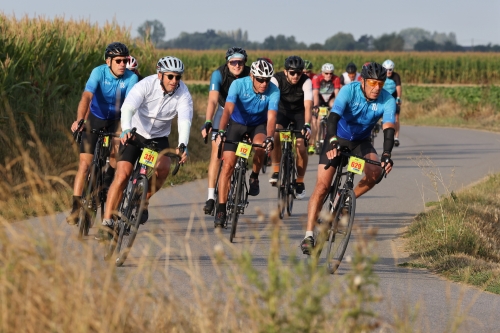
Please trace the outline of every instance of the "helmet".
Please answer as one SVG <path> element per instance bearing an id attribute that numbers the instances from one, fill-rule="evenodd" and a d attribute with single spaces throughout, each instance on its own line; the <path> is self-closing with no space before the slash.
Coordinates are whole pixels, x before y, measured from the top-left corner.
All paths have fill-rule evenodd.
<path id="1" fill-rule="evenodd" d="M 230 47 L 226 52 L 226 57 L 225 55 L 226 61 L 229 60 L 229 56 L 230 57 L 237 53 L 241 54 L 244 56 L 244 60 L 246 63 L 247 59 L 247 55 L 246 51 L 242 48 L 238 47 Z"/>
<path id="2" fill-rule="evenodd" d="M 119 42 L 114 42 L 110 44 L 106 47 L 106 48 L 104 56 L 104 60 L 105 60 L 110 57 L 112 58 L 118 56 L 129 56 L 129 51 L 127 47 L 123 44 Z"/>
<path id="3" fill-rule="evenodd" d="M 161 58 L 157 63 L 157 73 L 170 72 L 174 72 L 182 74 L 184 71 L 184 66 L 183 62 L 179 59 L 175 57 L 169 56 L 168 56 Z"/>
<path id="4" fill-rule="evenodd" d="M 304 60 L 304 69 L 307 70 L 312 70 L 313 66 L 313 63 L 312 62 L 308 60 Z"/>
<path id="5" fill-rule="evenodd" d="M 252 63 L 251 68 L 251 72 L 254 76 L 261 77 L 272 77 L 274 73 L 273 65 L 267 61 L 263 59 L 260 59 Z"/>
<path id="6" fill-rule="evenodd" d="M 387 77 L 387 73 L 385 68 L 380 65 L 379 63 L 373 62 L 369 62 L 364 64 L 362 68 L 361 75 L 364 79 L 374 79 L 378 80 L 385 81 Z"/>
<path id="7" fill-rule="evenodd" d="M 383 67 L 388 70 L 393 70 L 395 65 L 394 66 L 394 62 L 388 59 L 383 62 L 382 67 Z"/>
<path id="8" fill-rule="evenodd" d="M 285 66 L 284 66 L 286 70 L 291 69 L 299 70 L 303 70 L 305 66 L 305 64 L 303 60 L 298 56 L 292 55 L 294 56 L 290 56 L 285 59 Z"/>
<path id="9" fill-rule="evenodd" d="M 346 66 L 346 72 L 350 74 L 353 74 L 357 72 L 357 68 L 355 64 L 351 62 Z"/>
<path id="10" fill-rule="evenodd" d="M 321 71 L 323 72 L 327 71 L 329 72 L 333 72 L 334 70 L 334 65 L 330 63 L 326 63 L 322 65 Z"/>
<path id="11" fill-rule="evenodd" d="M 129 62 L 127 64 L 126 68 L 130 70 L 136 70 L 138 68 L 138 64 L 136 59 L 132 56 L 128 56 L 129 60 Z"/>
<path id="12" fill-rule="evenodd" d="M 265 57 L 261 57 L 256 60 L 264 60 L 271 64 L 273 64 L 272 60 L 269 58 Z"/>

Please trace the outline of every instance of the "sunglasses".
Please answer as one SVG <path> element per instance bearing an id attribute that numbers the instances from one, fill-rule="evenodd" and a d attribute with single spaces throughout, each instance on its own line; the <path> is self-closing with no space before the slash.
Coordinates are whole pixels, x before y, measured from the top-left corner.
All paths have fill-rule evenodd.
<path id="1" fill-rule="evenodd" d="M 288 73 L 290 76 L 294 76 L 299 75 L 299 77 L 302 73 L 302 71 L 288 71 Z"/>
<path id="2" fill-rule="evenodd" d="M 168 80 L 173 80 L 174 78 L 178 81 L 180 81 L 182 77 L 182 75 L 165 74 L 164 74 L 165 75 L 163 76 L 168 78 Z"/>
<path id="3" fill-rule="evenodd" d="M 233 60 L 229 61 L 229 64 L 232 66 L 242 66 L 244 65 L 244 61 L 240 60 Z"/>
<path id="4" fill-rule="evenodd" d="M 270 77 L 254 77 L 257 82 L 262 83 L 269 83 L 271 79 Z"/>
<path id="5" fill-rule="evenodd" d="M 129 63 L 129 59 L 115 59 L 116 64 L 121 64 L 123 61 L 125 64 Z"/>
<path id="6" fill-rule="evenodd" d="M 373 79 L 366 79 L 365 81 L 372 87 L 374 87 L 378 85 L 381 89 L 383 87 L 385 82 L 383 81 L 381 81 Z"/>
<path id="7" fill-rule="evenodd" d="M 328 73 L 323 73 L 323 75 L 333 75 L 333 73 L 331 72 L 326 72 Z"/>

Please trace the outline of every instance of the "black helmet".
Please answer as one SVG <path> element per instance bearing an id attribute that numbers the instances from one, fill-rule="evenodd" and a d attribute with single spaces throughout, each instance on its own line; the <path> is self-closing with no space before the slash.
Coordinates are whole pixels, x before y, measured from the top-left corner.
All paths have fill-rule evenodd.
<path id="1" fill-rule="evenodd" d="M 307 70 L 312 70 L 313 68 L 313 64 L 312 62 L 308 60 L 304 60 L 304 69 Z"/>
<path id="2" fill-rule="evenodd" d="M 387 77 L 387 73 L 385 68 L 380 64 L 375 62 L 369 62 L 364 64 L 362 68 L 361 75 L 363 79 L 373 79 L 383 81 L 385 81 Z"/>
<path id="3" fill-rule="evenodd" d="M 244 60 L 246 63 L 247 59 L 247 55 L 246 51 L 242 48 L 238 47 L 230 47 L 226 52 L 226 57 L 225 55 L 226 61 L 230 59 L 228 58 L 236 53 L 239 53 L 243 55 L 244 56 Z"/>
<path id="4" fill-rule="evenodd" d="M 285 59 L 285 69 L 287 70 L 291 69 L 298 70 L 303 70 L 305 66 L 305 64 L 303 60 L 298 56 L 293 55 Z"/>
<path id="5" fill-rule="evenodd" d="M 346 72 L 350 74 L 355 74 L 357 72 L 357 68 L 355 64 L 351 62 L 346 66 Z"/>
<path id="6" fill-rule="evenodd" d="M 110 44 L 106 47 L 106 48 L 104 56 L 104 60 L 105 60 L 109 57 L 114 58 L 112 57 L 121 56 L 127 56 L 128 58 L 129 54 L 130 56 L 128 48 L 123 44 L 119 42 L 114 42 Z"/>

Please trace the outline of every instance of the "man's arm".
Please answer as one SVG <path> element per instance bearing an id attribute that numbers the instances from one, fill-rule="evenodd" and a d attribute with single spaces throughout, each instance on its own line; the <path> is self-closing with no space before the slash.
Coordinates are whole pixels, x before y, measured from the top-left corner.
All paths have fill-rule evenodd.
<path id="1" fill-rule="evenodd" d="M 274 134 L 276 125 L 277 117 L 277 110 L 268 110 L 267 119 L 267 137 L 269 137 L 274 138 Z"/>
<path id="2" fill-rule="evenodd" d="M 231 102 L 226 101 L 219 125 L 219 131 L 223 130 L 225 131 L 226 129 L 231 115 L 234 110 L 234 108 L 235 104 Z"/>
<path id="3" fill-rule="evenodd" d="M 212 126 L 212 120 L 216 111 L 218 107 L 218 105 L 219 91 L 214 90 L 210 90 L 209 93 L 206 114 L 206 120 L 205 125 L 201 131 L 202 137 L 205 138 L 211 131 L 214 125 L 216 129 L 218 125 L 219 124 L 213 124 Z M 208 134 L 207 131 L 207 127 L 208 129 Z"/>
<path id="4" fill-rule="evenodd" d="M 93 98 L 93 94 L 92 93 L 88 91 L 84 91 L 83 93 L 77 109 L 77 116 L 76 121 L 72 124 L 71 129 L 74 133 L 78 127 L 78 122 L 82 119 L 87 119 L 90 111 L 89 107 L 92 99 Z M 80 129 L 83 130 L 83 127 Z"/>

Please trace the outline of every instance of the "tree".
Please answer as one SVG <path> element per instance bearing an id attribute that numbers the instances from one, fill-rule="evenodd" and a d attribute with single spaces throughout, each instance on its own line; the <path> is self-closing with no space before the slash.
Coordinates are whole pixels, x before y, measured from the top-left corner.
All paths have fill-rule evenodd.
<path id="1" fill-rule="evenodd" d="M 432 36 L 430 32 L 425 30 L 421 28 L 408 28 L 400 31 L 399 35 L 404 39 L 404 50 L 413 50 L 416 43 L 425 40 L 431 40 Z"/>
<path id="2" fill-rule="evenodd" d="M 373 36 L 369 35 L 362 35 L 358 40 L 356 43 L 355 48 L 357 50 L 365 50 L 363 51 L 369 50 L 373 50 L 374 48 L 373 43 L 374 39 Z"/>
<path id="3" fill-rule="evenodd" d="M 354 50 L 355 48 L 356 43 L 354 38 L 352 34 L 348 33 L 339 32 L 325 41 L 324 48 L 326 50 Z"/>
<path id="4" fill-rule="evenodd" d="M 166 34 L 165 28 L 161 22 L 157 20 L 152 21 L 145 21 L 142 25 L 138 27 L 137 31 L 142 38 L 145 39 L 149 38 L 155 45 L 162 41 Z"/>
<path id="5" fill-rule="evenodd" d="M 311 45 L 310 43 L 309 49 L 312 50 L 322 50 L 324 49 L 323 44 L 317 43 L 312 43 Z"/>
<path id="6" fill-rule="evenodd" d="M 375 47 L 376 50 L 381 51 L 402 51 L 404 46 L 404 39 L 400 36 L 395 33 L 391 33 L 393 34 L 384 34 L 380 37 L 374 40 L 373 43 Z"/>

